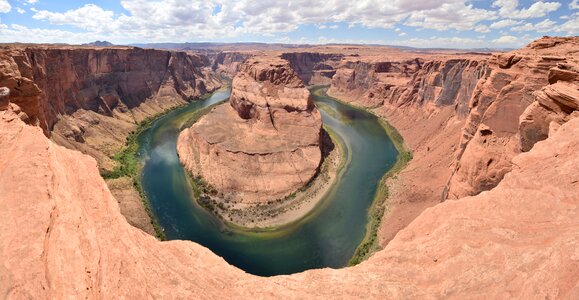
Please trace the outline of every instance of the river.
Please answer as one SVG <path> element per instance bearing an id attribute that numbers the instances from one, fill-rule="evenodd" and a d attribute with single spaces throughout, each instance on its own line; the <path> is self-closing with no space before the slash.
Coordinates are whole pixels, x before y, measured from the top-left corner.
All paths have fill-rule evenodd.
<path id="1" fill-rule="evenodd" d="M 252 274 L 264 276 L 295 273 L 309 269 L 328 267 L 337 268 L 346 266 L 364 236 L 368 219 L 368 210 L 372 203 L 380 179 L 395 163 L 398 152 L 375 116 L 367 112 L 336 101 L 319 93 L 321 88 L 313 88 L 312 99 L 321 112 L 324 125 L 333 131 L 341 140 L 347 161 L 330 190 L 322 201 L 309 216 L 298 222 L 271 232 L 245 232 L 230 229 L 194 201 L 193 192 L 184 169 L 179 162 L 176 151 L 176 142 L 180 130 L 199 117 L 206 108 L 224 101 L 229 97 L 230 90 L 216 92 L 207 99 L 193 102 L 187 106 L 173 111 L 154 121 L 149 129 L 139 135 L 139 155 L 142 161 L 141 184 L 148 198 L 153 213 L 169 240 L 181 239 L 194 241 L 210 249 L 230 263 Z"/>

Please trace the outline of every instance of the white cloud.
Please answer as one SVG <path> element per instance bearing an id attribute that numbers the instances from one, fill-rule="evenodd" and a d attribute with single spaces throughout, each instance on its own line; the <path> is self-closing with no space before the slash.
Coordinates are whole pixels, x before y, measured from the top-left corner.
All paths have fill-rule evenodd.
<path id="1" fill-rule="evenodd" d="M 11 11 L 11 7 L 10 3 L 6 0 L 0 0 L 0 13 L 7 13 Z"/>
<path id="2" fill-rule="evenodd" d="M 579 35 L 579 14 L 575 14 L 571 19 L 557 27 L 557 32 L 564 32 L 568 34 L 569 35 Z"/>
<path id="3" fill-rule="evenodd" d="M 191 36 L 197 39 L 239 36 L 243 34 L 256 34 L 266 36 L 274 34 L 294 31 L 302 24 L 313 24 L 322 28 L 337 28 L 336 23 L 347 23 L 350 28 L 359 25 L 369 28 L 391 28 L 402 22 L 409 26 L 425 29 L 445 30 L 452 29 L 460 31 L 475 30 L 486 32 L 485 28 L 480 26 L 479 22 L 496 19 L 496 13 L 489 10 L 475 8 L 465 0 L 418 1 L 412 0 L 385 1 L 373 0 L 355 2 L 342 0 L 327 1 L 321 0 L 295 0 L 285 3 L 273 1 L 235 0 L 168 0 L 164 1 L 132 0 L 121 0 L 121 6 L 129 13 L 116 15 L 91 3 L 67 12 L 35 11 L 34 19 L 44 20 L 57 25 L 70 25 L 94 32 L 123 32 L 134 37 L 145 37 L 153 42 L 162 39 L 177 41 Z"/>
<path id="4" fill-rule="evenodd" d="M 408 34 L 404 32 L 402 32 L 397 35 L 399 36 L 405 36 Z"/>
<path id="5" fill-rule="evenodd" d="M 454 1 L 451 3 L 445 3 L 434 9 L 420 11 L 412 13 L 404 24 L 410 26 L 421 28 L 433 29 L 442 31 L 452 29 L 462 31 L 475 29 L 477 24 L 482 21 L 493 20 L 497 18 L 495 12 L 483 9 L 475 8 L 471 5 L 465 5 L 465 2 L 461 1 Z"/>
<path id="6" fill-rule="evenodd" d="M 505 19 L 492 23 L 489 27 L 492 29 L 499 29 L 507 27 L 509 27 L 520 24 L 521 22 L 522 21 L 517 21 L 510 19 Z"/>
<path id="7" fill-rule="evenodd" d="M 48 20 L 50 23 L 58 25 L 71 25 L 91 31 L 101 31 L 105 29 L 109 26 L 113 25 L 114 21 L 113 17 L 114 13 L 111 11 L 106 11 L 99 7 L 93 4 L 88 4 L 76 10 L 70 10 L 63 13 L 55 13 L 44 10 L 36 12 L 33 16 L 34 19 L 43 20 Z"/>
<path id="8" fill-rule="evenodd" d="M 429 39 L 414 38 L 403 40 L 393 41 L 389 41 L 389 44 L 394 45 L 398 45 L 415 47 L 422 48 L 476 48 L 489 47 L 489 42 L 482 39 L 452 37 L 448 38 L 442 37 L 433 37 Z"/>
<path id="9" fill-rule="evenodd" d="M 271 37 L 278 39 L 286 33 L 294 31 L 301 25 L 310 25 L 326 30 L 340 27 L 356 27 L 393 29 L 395 33 L 403 35 L 401 25 L 411 26 L 416 30 L 430 29 L 455 33 L 473 31 L 484 34 L 497 29 L 526 26 L 523 21 L 514 19 L 535 18 L 560 8 L 560 4 L 556 2 L 537 1 L 527 7 L 519 7 L 519 0 L 494 0 L 492 9 L 475 8 L 476 0 L 395 0 L 391 1 L 375 0 L 356 1 L 336 0 L 293 0 L 288 2 L 243 0 L 119 0 L 125 13 L 118 13 L 90 4 L 64 12 L 31 9 L 34 18 L 56 25 L 67 25 L 82 29 L 86 33 L 64 35 L 62 31 L 41 31 L 31 28 L 8 28 L 13 31 L 17 30 L 26 36 L 36 33 L 49 35 L 46 37 L 32 38 L 28 41 L 62 38 L 59 42 L 79 43 L 88 39 L 104 39 L 117 43 L 144 42 L 181 42 L 199 40 L 226 40 L 238 37 Z M 554 22 L 530 24 L 534 30 L 545 30 L 548 26 L 554 26 Z M 463 39 L 449 39 L 439 38 L 437 43 L 468 42 Z M 569 19 L 566 24 L 567 32 L 575 31 L 575 19 Z M 18 0 L 22 3 L 34 3 L 38 0 Z M 479 46 L 488 41 L 473 39 Z M 0 36 L 4 40 L 10 36 Z"/>
<path id="10" fill-rule="evenodd" d="M 548 19 L 547 19 L 535 24 L 527 23 L 523 25 L 511 28 L 512 31 L 518 31 L 516 32 L 527 31 L 548 32 L 557 30 L 557 23 Z"/>
<path id="11" fill-rule="evenodd" d="M 481 33 L 487 33 L 491 31 L 488 26 L 484 25 L 478 25 L 478 26 L 474 28 L 474 31 Z"/>
<path id="12" fill-rule="evenodd" d="M 492 7 L 498 8 L 500 16 L 507 18 L 520 19 L 537 18 L 546 16 L 549 13 L 558 10 L 562 5 L 558 2 L 549 2 L 539 1 L 532 4 L 529 8 L 523 9 L 518 9 L 519 4 L 519 0 L 495 0 L 492 5 Z"/>
<path id="13" fill-rule="evenodd" d="M 579 9 L 579 0 L 574 0 L 569 4 L 569 8 L 572 9 Z"/>
<path id="14" fill-rule="evenodd" d="M 19 14 L 23 14 L 26 13 L 26 10 L 19 7 L 16 8 L 16 9 Z"/>
<path id="15" fill-rule="evenodd" d="M 519 42 L 519 40 L 517 37 L 508 35 L 504 35 L 499 38 L 492 41 L 493 43 L 498 44 L 514 44 Z"/>

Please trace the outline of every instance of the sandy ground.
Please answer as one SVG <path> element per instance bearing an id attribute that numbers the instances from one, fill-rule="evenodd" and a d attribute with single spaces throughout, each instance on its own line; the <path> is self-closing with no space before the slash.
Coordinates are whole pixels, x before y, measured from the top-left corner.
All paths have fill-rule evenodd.
<path id="1" fill-rule="evenodd" d="M 156 234 L 150 218 L 147 212 L 144 204 L 139 194 L 135 189 L 131 177 L 122 177 L 117 179 L 110 179 L 106 180 L 109 189 L 119 204 L 121 213 L 127 220 L 129 224 L 142 230 L 153 236 L 157 235 Z"/>

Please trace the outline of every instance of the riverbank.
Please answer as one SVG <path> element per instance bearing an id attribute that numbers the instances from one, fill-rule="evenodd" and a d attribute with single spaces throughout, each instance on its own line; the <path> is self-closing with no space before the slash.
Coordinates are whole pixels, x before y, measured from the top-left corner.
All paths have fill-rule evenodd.
<path id="1" fill-rule="evenodd" d="M 315 211 L 316 207 L 323 205 L 326 195 L 336 180 L 338 174 L 346 163 L 344 145 L 339 136 L 325 126 L 322 138 L 323 148 L 323 160 L 318 172 L 312 180 L 303 187 L 283 199 L 271 200 L 265 203 L 251 204 L 235 203 L 216 196 L 217 192 L 200 177 L 194 177 L 188 172 L 195 194 L 196 202 L 214 214 L 232 229 L 243 231 L 254 232 L 272 231 L 278 228 L 287 226 L 302 219 Z"/>
<path id="2" fill-rule="evenodd" d="M 366 228 L 366 233 L 349 262 L 350 266 L 355 265 L 365 260 L 382 248 L 379 241 L 378 232 L 383 225 L 384 216 L 387 215 L 392 205 L 389 201 L 390 196 L 388 180 L 390 180 L 404 169 L 412 159 L 413 155 L 406 145 L 402 136 L 386 119 L 376 114 L 372 109 L 336 98 L 327 94 L 325 88 L 320 87 L 313 92 L 319 96 L 324 97 L 328 97 L 343 104 L 352 106 L 365 111 L 375 116 L 379 121 L 382 127 L 394 145 L 398 153 L 397 159 L 395 163 L 391 168 L 381 179 L 372 204 L 368 210 L 368 222 Z"/>
<path id="3" fill-rule="evenodd" d="M 377 116 L 382 126 L 392 141 L 399 154 L 395 163 L 392 167 L 381 179 L 372 205 L 369 209 L 368 216 L 369 220 L 367 226 L 366 234 L 349 262 L 350 266 L 355 265 L 367 259 L 373 254 L 381 249 L 378 233 L 382 224 L 384 217 L 388 212 L 392 205 L 388 200 L 390 196 L 388 180 L 391 179 L 404 169 L 413 158 L 413 154 L 406 146 L 403 138 L 397 130 L 386 120 Z"/>
<path id="4" fill-rule="evenodd" d="M 138 139 L 139 135 L 147 130 L 158 120 L 172 112 L 187 106 L 192 103 L 187 103 L 175 106 L 160 113 L 146 118 L 138 124 L 136 129 L 131 132 L 126 138 L 125 146 L 111 158 L 119 164 L 112 171 L 101 171 L 101 175 L 105 180 L 109 189 L 119 204 L 121 212 L 132 226 L 136 227 L 156 237 L 160 240 L 166 240 L 165 234 L 163 229 L 159 224 L 151 210 L 150 204 L 143 190 L 140 179 L 141 166 L 139 154 L 139 143 Z M 200 101 L 206 99 L 216 92 L 228 88 L 227 84 L 217 90 L 206 94 L 193 101 Z"/>

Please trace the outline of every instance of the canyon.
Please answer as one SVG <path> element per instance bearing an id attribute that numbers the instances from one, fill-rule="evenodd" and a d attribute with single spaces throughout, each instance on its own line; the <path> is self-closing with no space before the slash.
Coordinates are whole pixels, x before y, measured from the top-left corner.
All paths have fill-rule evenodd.
<path id="1" fill-rule="evenodd" d="M 0 48 L 0 85 L 11 89 L 10 101 L 21 108 L 21 113 L 27 116 L 27 123 L 39 126 L 48 137 L 56 143 L 92 156 L 96 159 L 102 174 L 118 173 L 125 175 L 118 161 L 112 158 L 127 144 L 127 137 L 138 129 L 139 124 L 172 108 L 184 105 L 192 100 L 221 87 L 225 82 L 222 76 L 211 68 L 219 69 L 223 67 L 217 60 L 213 65 L 208 56 L 191 53 L 127 47 L 62 47 L 49 45 L 32 47 L 10 45 Z M 151 234 L 155 232 L 140 196 L 130 177 L 111 174 L 107 182 L 129 222 Z M 244 59 L 244 54 L 234 53 L 225 53 L 220 55 L 229 62 Z"/>
<path id="2" fill-rule="evenodd" d="M 4 159 L 0 160 L 1 225 L 0 294 L 6 297 L 61 298 L 66 297 L 194 297 L 325 298 L 335 296 L 368 298 L 461 297 L 579 298 L 579 187 L 577 150 L 579 145 L 579 38 L 544 37 L 517 51 L 496 54 L 404 51 L 382 47 L 321 46 L 304 49 L 273 51 L 265 56 L 255 54 L 220 60 L 229 66 L 216 67 L 205 55 L 157 50 L 123 49 L 2 48 L 0 85 L 9 88 L 0 92 L 0 146 Z M 285 145 L 263 143 L 252 146 L 280 147 L 282 153 L 304 147 L 310 151 L 294 160 L 304 164 L 306 178 L 312 176 L 320 162 L 320 120 L 303 89 L 304 84 L 329 84 L 329 94 L 387 119 L 401 134 L 414 157 L 400 174 L 381 183 L 389 188 L 388 206 L 377 237 L 383 249 L 358 265 L 340 270 L 324 269 L 267 278 L 250 275 L 230 265 L 204 247 L 187 241 L 160 241 L 127 223 L 122 203 L 98 173 L 115 167 L 110 158 L 142 120 L 224 85 L 217 73 L 236 74 L 230 104 L 216 107 L 190 129 L 181 133 L 182 145 L 195 145 L 204 150 L 199 163 L 227 165 L 229 160 L 218 157 L 254 138 L 299 122 L 304 128 L 300 140 Z M 266 197 L 285 195 L 308 180 L 285 180 Z M 191 147 L 180 147 L 181 158 L 190 170 L 208 170 L 192 159 Z M 209 173 L 201 171 L 219 190 L 229 188 Z M 226 141 L 214 131 L 233 133 Z M 267 69 L 272 65 L 279 66 L 280 73 Z M 163 61 L 152 72 L 153 61 Z M 265 88 L 271 98 L 257 92 Z M 248 200 L 263 201 L 256 195 Z"/>

